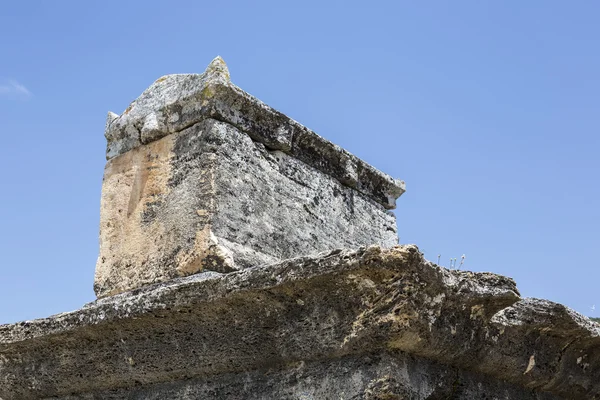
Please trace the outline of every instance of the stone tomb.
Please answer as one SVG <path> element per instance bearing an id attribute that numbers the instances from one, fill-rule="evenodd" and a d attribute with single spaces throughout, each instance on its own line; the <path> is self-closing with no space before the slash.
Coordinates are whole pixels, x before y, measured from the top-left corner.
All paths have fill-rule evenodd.
<path id="1" fill-rule="evenodd" d="M 227 272 L 338 248 L 355 248 L 372 243 L 388 248 L 398 244 L 395 216 L 388 210 L 395 208 L 395 199 L 404 192 L 404 183 L 379 171 L 231 84 L 228 71 L 222 59 L 216 58 L 203 74 L 168 75 L 157 80 L 119 116 L 110 112 L 106 127 L 107 159 L 102 190 L 100 236 L 100 253 L 96 267 L 95 292 L 100 297 L 203 271 Z"/>

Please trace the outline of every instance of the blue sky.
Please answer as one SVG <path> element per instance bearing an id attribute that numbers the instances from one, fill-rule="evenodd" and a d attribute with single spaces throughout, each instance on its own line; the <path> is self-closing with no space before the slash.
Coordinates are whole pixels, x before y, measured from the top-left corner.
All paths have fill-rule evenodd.
<path id="1" fill-rule="evenodd" d="M 201 71 L 218 54 L 226 60 L 235 84 L 384 171 L 407 182 L 407 192 L 400 198 L 396 212 L 401 243 L 416 243 L 431 261 L 441 254 L 443 266 L 465 253 L 467 270 L 498 272 L 515 278 L 523 295 L 559 301 L 587 315 L 600 316 L 591 307 L 600 307 L 600 215 L 599 202 L 600 54 L 598 50 L 600 3 L 567 1 L 489 2 L 340 2 L 231 2 L 122 2 L 38 1 L 4 2 L 0 15 L 0 129 L 3 153 L 0 162 L 0 323 L 31 319 L 74 309 L 93 299 L 93 275 L 98 249 L 99 205 L 105 146 L 103 131 L 107 110 L 119 113 L 160 75 Z"/>

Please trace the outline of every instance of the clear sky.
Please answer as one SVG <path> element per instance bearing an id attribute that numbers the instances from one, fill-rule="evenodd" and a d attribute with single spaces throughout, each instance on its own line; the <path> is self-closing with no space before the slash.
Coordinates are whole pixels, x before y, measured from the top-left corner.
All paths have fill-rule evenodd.
<path id="1" fill-rule="evenodd" d="M 490 271 L 514 277 L 523 295 L 559 301 L 585 314 L 599 317 L 600 305 L 600 185 L 600 2 L 530 1 L 398 1 L 380 2 L 322 1 L 157 2 L 5 1 L 0 12 L 0 131 L 3 145 L 0 160 L 0 323 L 36 318 L 74 309 L 93 299 L 93 275 L 98 249 L 99 205 L 105 146 L 103 134 L 106 112 L 120 112 L 160 75 L 201 71 L 218 54 L 228 63 L 233 83 L 384 171 L 407 182 L 407 192 L 399 199 L 397 213 L 401 243 L 416 243 L 429 259 L 448 265 L 450 258 L 466 254 L 465 268 L 477 271 Z"/>

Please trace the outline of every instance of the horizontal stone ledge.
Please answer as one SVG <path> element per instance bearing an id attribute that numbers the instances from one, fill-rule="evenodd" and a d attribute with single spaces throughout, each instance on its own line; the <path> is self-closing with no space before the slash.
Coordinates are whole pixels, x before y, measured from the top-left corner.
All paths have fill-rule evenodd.
<path id="1" fill-rule="evenodd" d="M 445 399 L 462 400 L 485 399 L 494 394 L 503 400 L 561 400 L 556 396 L 537 392 L 483 375 L 473 373 L 397 351 L 384 350 L 378 352 L 346 356 L 332 359 L 292 363 L 263 369 L 181 380 L 170 382 L 97 391 L 92 394 L 78 394 L 62 396 L 53 400 L 88 400 L 92 399 L 111 400 L 131 399 L 158 400 L 172 399 L 181 400 L 214 399 L 244 400 L 287 399 L 314 400 L 331 399 L 396 400 L 400 399 L 421 400 Z"/>
<path id="2" fill-rule="evenodd" d="M 158 79 L 147 89 L 120 115 L 109 113 L 105 133 L 107 140 L 107 160 L 143 144 L 149 143 L 167 135 L 179 132 L 208 118 L 216 119 L 230 124 L 247 134 L 254 140 L 263 144 L 269 149 L 282 151 L 337 179 L 344 184 L 361 192 L 388 209 L 395 209 L 396 199 L 405 192 L 405 183 L 374 168 L 367 163 L 257 99 L 230 82 L 228 70 L 221 58 L 216 58 L 203 74 L 172 74 Z"/>
<path id="3" fill-rule="evenodd" d="M 0 398 L 5 400 L 32 399 L 130 388 L 269 368 L 282 369 L 297 362 L 314 362 L 382 351 L 398 351 L 531 390 L 569 399 L 589 399 L 600 395 L 600 331 L 597 325 L 563 306 L 542 300 L 520 299 L 514 280 L 493 274 L 446 270 L 426 261 L 416 247 L 408 245 L 386 250 L 373 246 L 354 251 L 340 250 L 314 257 L 304 257 L 227 274 L 211 272 L 178 279 L 99 300 L 77 311 L 0 327 Z"/>

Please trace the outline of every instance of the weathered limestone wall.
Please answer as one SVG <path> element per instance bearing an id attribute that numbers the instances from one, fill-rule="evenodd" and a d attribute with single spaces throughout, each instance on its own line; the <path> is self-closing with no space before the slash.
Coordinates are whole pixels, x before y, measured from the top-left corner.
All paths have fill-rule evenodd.
<path id="1" fill-rule="evenodd" d="M 66 396 L 53 399 L 60 400 L 118 400 L 122 399 L 143 400 L 162 400 L 167 399 L 188 400 L 207 399 L 252 400 L 292 399 L 303 400 L 346 399 L 377 400 L 473 400 L 477 399 L 498 400 L 514 399 L 523 400 L 559 400 L 560 398 L 551 394 L 533 391 L 479 374 L 469 372 L 420 358 L 416 358 L 401 352 L 385 351 L 380 353 L 346 356 L 338 359 L 294 363 L 286 368 L 230 373 L 208 378 L 181 380 L 167 383 L 141 386 L 125 389 L 106 390 L 91 394 Z"/>
<path id="2" fill-rule="evenodd" d="M 105 170 L 101 209 L 100 253 L 97 264 L 94 289 L 97 295 L 103 297 L 155 283 L 208 270 L 224 272 L 276 262 L 289 258 L 342 247 L 352 248 L 372 244 L 390 247 L 398 243 L 394 214 L 389 211 L 404 190 L 404 183 L 382 173 L 232 85 L 224 63 L 217 58 L 204 74 L 170 75 L 159 79 L 120 116 L 110 114 L 106 129 L 108 162 Z"/>

